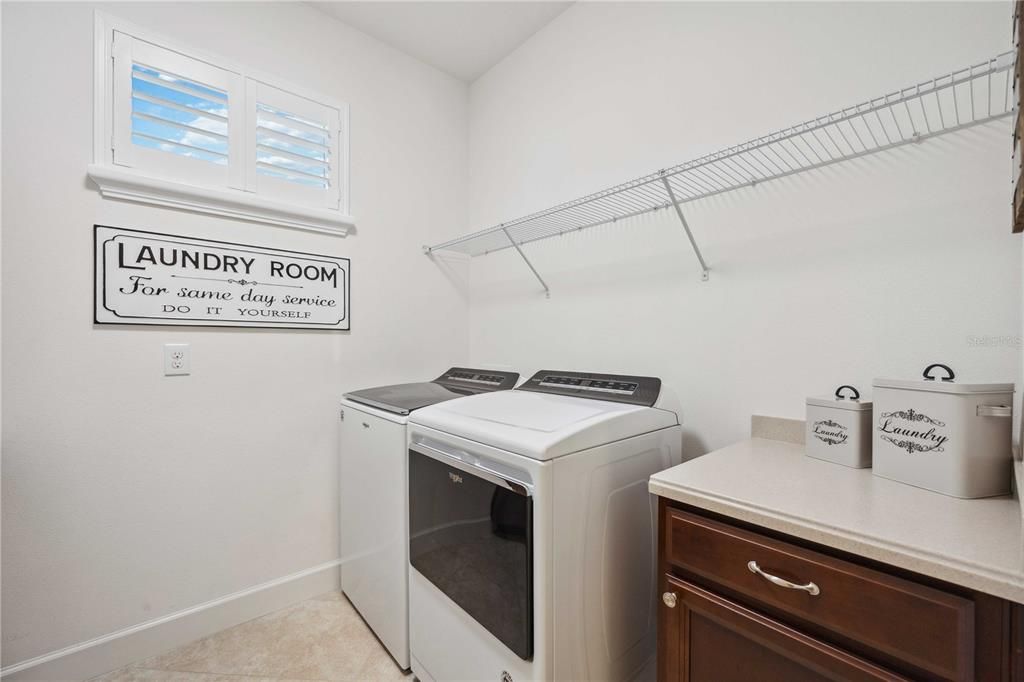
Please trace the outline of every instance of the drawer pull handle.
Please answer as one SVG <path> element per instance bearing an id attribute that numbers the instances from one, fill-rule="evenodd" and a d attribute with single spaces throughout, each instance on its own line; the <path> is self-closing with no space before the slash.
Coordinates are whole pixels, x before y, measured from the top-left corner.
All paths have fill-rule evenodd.
<path id="1" fill-rule="evenodd" d="M 669 608 L 675 608 L 677 604 L 678 599 L 676 593 L 672 592 L 663 592 L 662 599 L 665 605 Z"/>
<path id="2" fill-rule="evenodd" d="M 772 575 L 763 571 L 759 566 L 756 561 L 749 561 L 747 564 L 748 569 L 753 573 L 759 575 L 775 585 L 788 589 L 803 590 L 813 596 L 820 594 L 820 589 L 814 582 L 810 582 L 804 585 L 793 583 L 777 576 Z"/>

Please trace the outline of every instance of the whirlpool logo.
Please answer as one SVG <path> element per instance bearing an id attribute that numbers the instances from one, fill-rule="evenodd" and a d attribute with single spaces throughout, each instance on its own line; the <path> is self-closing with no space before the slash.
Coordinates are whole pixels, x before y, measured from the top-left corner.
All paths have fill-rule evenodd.
<path id="1" fill-rule="evenodd" d="M 463 479 L 461 475 L 456 474 L 452 472 L 449 472 L 448 475 L 451 481 L 451 482 L 460 484 L 463 483 Z"/>

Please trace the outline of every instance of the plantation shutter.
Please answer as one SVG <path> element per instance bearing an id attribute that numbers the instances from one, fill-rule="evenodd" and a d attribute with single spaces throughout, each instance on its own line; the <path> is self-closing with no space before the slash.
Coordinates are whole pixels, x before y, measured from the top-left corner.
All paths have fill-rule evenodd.
<path id="1" fill-rule="evenodd" d="M 343 151 L 340 139 L 343 134 L 341 112 L 337 109 L 252 79 L 247 79 L 247 110 L 253 124 L 249 126 L 248 136 L 247 185 L 259 196 L 339 210 L 344 199 L 341 188 L 345 179 L 342 175 Z"/>
<path id="2" fill-rule="evenodd" d="M 241 75 L 116 31 L 114 37 L 113 160 L 115 164 L 134 167 L 165 177 L 190 183 L 243 188 L 245 146 L 243 81 Z"/>

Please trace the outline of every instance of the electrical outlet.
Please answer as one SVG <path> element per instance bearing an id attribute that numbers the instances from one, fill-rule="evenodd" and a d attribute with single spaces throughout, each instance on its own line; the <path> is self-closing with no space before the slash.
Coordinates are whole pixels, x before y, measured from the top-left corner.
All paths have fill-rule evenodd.
<path id="1" fill-rule="evenodd" d="M 190 348 L 189 344 L 164 344 L 164 376 L 185 375 L 190 375 Z"/>

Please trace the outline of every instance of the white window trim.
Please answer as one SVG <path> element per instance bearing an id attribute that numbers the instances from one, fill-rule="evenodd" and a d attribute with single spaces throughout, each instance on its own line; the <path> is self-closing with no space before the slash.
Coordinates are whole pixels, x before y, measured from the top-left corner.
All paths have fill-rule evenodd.
<path id="1" fill-rule="evenodd" d="M 243 73 L 247 76 L 295 93 L 308 93 L 308 89 L 289 84 L 281 79 L 248 68 L 242 69 L 227 59 L 183 46 L 177 41 L 163 37 L 96 10 L 94 42 L 94 159 L 88 167 L 88 176 L 98 186 L 101 196 L 274 225 L 278 225 L 345 236 L 356 224 L 350 214 L 349 173 L 349 109 L 347 104 L 319 95 L 306 96 L 339 110 L 342 127 L 338 170 L 342 204 L 339 210 L 290 204 L 267 199 L 246 191 L 197 186 L 156 177 L 128 167 L 115 165 L 112 156 L 113 138 L 112 98 L 113 86 L 111 39 L 114 29 L 153 43 L 180 50 L 185 54 Z"/>

